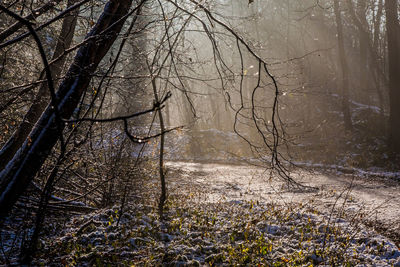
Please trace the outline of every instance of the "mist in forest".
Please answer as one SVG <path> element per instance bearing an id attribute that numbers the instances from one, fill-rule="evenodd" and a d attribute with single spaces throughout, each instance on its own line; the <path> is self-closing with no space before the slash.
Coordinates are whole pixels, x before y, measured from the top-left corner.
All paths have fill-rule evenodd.
<path id="1" fill-rule="evenodd" d="M 25 1 L 3 0 L 0 7 L 0 266 L 317 266 L 400 266 L 399 158 L 400 154 L 400 32 L 398 0 L 106 0 L 101 1 L 79 0 Z"/>
<path id="2" fill-rule="evenodd" d="M 267 1 L 219 1 L 211 7 L 222 21 L 236 30 L 246 39 L 253 52 L 265 60 L 269 71 L 276 80 L 277 89 L 257 59 L 232 37 L 223 36 L 220 25 L 214 25 L 216 42 L 212 43 L 206 33 L 201 34 L 202 24 L 194 22 L 189 24 L 182 38 L 181 56 L 185 59 L 181 72 L 185 79 L 185 90 L 175 92 L 165 111 L 167 123 L 173 127 L 184 125 L 187 139 L 179 139 L 180 145 L 189 158 L 206 159 L 235 159 L 257 157 L 263 158 L 270 152 L 261 148 L 265 139 L 274 144 L 274 134 L 279 135 L 278 145 L 281 152 L 295 161 L 347 165 L 360 167 L 383 166 L 391 156 L 390 143 L 393 139 L 389 120 L 391 107 L 388 71 L 389 67 L 386 20 L 383 16 L 385 7 L 382 1 L 340 1 L 318 1 Z M 276 134 L 273 129 L 273 113 L 278 128 Z M 274 108 L 275 94 L 279 99 Z M 248 142 L 255 145 L 249 150 Z M 254 119 L 261 123 L 257 128 Z"/>

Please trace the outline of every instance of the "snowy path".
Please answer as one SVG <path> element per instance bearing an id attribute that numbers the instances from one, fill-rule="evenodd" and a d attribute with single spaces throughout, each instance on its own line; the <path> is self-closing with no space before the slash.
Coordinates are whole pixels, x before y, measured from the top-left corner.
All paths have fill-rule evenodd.
<path id="1" fill-rule="evenodd" d="M 180 174 L 178 179 L 171 178 L 170 182 L 176 184 L 173 186 L 190 186 L 202 190 L 208 198 L 203 200 L 212 202 L 225 201 L 256 200 L 283 204 L 298 203 L 305 205 L 310 205 L 324 212 L 330 212 L 333 208 L 337 209 L 341 208 L 344 199 L 346 198 L 346 204 L 343 210 L 349 214 L 353 212 L 365 212 L 367 220 L 371 222 L 376 220 L 380 226 L 385 227 L 393 234 L 400 233 L 400 182 L 388 178 L 370 177 L 354 177 L 350 175 L 338 174 L 325 174 L 317 172 L 296 171 L 293 175 L 297 181 L 321 189 L 314 192 L 295 192 L 286 190 L 282 182 L 275 179 L 269 180 L 269 173 L 260 168 L 252 166 L 182 162 L 168 162 L 167 167 L 171 170 Z M 394 236 L 395 240 L 399 237 Z"/>

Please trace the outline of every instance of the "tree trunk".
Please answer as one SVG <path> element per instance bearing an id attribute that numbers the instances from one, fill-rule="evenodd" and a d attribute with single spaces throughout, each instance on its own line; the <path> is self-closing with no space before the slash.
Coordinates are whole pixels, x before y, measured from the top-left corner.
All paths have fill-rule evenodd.
<path id="1" fill-rule="evenodd" d="M 368 77 L 369 77 L 368 72 L 368 46 L 369 38 L 366 39 L 367 36 L 364 34 L 363 30 L 364 29 L 368 29 L 368 23 L 366 17 L 366 0 L 358 0 L 357 5 L 357 14 L 361 24 L 364 28 L 362 29 L 358 29 L 359 48 L 360 56 L 359 68 L 360 76 L 360 86 L 361 92 L 368 90 L 368 84 L 369 86 Z M 364 95 L 366 94 L 361 94 Z"/>
<path id="2" fill-rule="evenodd" d="M 369 30 L 365 28 L 362 23 L 358 18 L 355 12 L 352 0 L 346 0 L 349 12 L 352 18 L 353 22 L 357 28 L 360 34 L 361 34 L 365 37 L 362 39 L 366 40 L 367 47 L 370 54 L 371 65 L 374 66 L 374 67 L 380 76 L 380 79 L 384 81 L 386 85 L 388 83 L 387 79 L 383 70 L 379 65 L 378 56 L 374 49 L 374 47 L 368 31 Z"/>
<path id="3" fill-rule="evenodd" d="M 379 51 L 380 43 L 379 44 L 380 37 L 380 32 L 381 34 L 380 27 L 382 19 L 383 11 L 383 0 L 379 0 L 378 5 L 377 13 L 376 14 L 376 18 L 374 22 L 374 39 L 373 43 L 374 49 L 379 55 Z"/>
<path id="4" fill-rule="evenodd" d="M 368 30 L 367 24 L 358 18 L 353 5 L 352 0 L 346 0 L 349 12 L 352 18 L 353 22 L 357 28 L 360 36 L 360 43 L 363 39 L 364 44 L 368 51 L 370 62 L 370 66 L 369 70 L 374 82 L 375 82 L 375 87 L 379 102 L 379 106 L 381 107 L 381 115 L 384 116 L 384 109 L 383 111 L 384 103 L 384 99 L 382 91 L 380 87 L 381 80 L 386 84 L 388 84 L 388 82 L 384 72 L 379 63 L 378 49 L 376 50 Z M 365 13 L 364 18 L 366 21 Z M 366 64 L 365 62 L 361 64 Z"/>
<path id="5" fill-rule="evenodd" d="M 382 19 L 383 9 L 383 0 L 379 0 L 378 5 L 378 7 L 375 20 L 374 21 L 374 27 L 373 44 L 373 48 L 375 52 L 375 55 L 379 55 L 381 53 L 380 50 L 380 45 L 381 27 L 380 27 Z M 386 131 L 386 124 L 384 119 L 384 115 L 385 109 L 383 91 L 381 87 L 381 82 L 382 84 L 381 78 L 379 74 L 378 69 L 375 68 L 375 73 L 374 78 L 376 81 L 376 92 L 378 97 L 381 117 L 384 130 L 385 133 Z M 381 63 L 378 57 L 377 64 Z"/>
<path id="6" fill-rule="evenodd" d="M 389 86 L 390 106 L 389 129 L 389 146 L 395 154 L 400 155 L 400 27 L 398 17 L 398 0 L 386 0 L 385 2 L 386 22 L 388 54 L 389 68 Z"/>
<path id="7" fill-rule="evenodd" d="M 348 78 L 349 69 L 347 63 L 344 46 L 343 28 L 340 11 L 339 0 L 334 0 L 334 10 L 336 19 L 338 39 L 338 43 L 340 63 L 342 71 L 342 111 L 343 111 L 345 130 L 352 130 L 352 126 L 351 115 L 349 105 L 349 76 Z"/>
<path id="8" fill-rule="evenodd" d="M 25 140 L 50 101 L 50 93 L 47 83 L 43 83 L 40 87 L 34 101 L 29 110 L 26 114 L 22 122 L 0 151 L 0 169 L 4 169 L 6 165 L 12 158 Z M 64 18 L 61 30 L 52 59 L 58 58 L 71 44 L 75 30 L 76 23 L 79 10 L 75 9 L 68 16 Z M 51 71 L 53 79 L 60 76 L 66 58 L 64 57 L 51 65 Z M 76 0 L 68 0 L 68 7 L 72 6 Z"/>
<path id="9" fill-rule="evenodd" d="M 163 215 L 164 206 L 166 199 L 166 185 L 164 169 L 164 155 L 165 133 L 165 128 L 163 115 L 161 109 L 158 109 L 157 111 L 159 119 L 161 135 L 160 138 L 159 162 L 159 173 L 161 185 L 161 192 L 159 202 L 159 212 L 161 218 Z M 155 77 L 152 77 L 152 84 L 154 96 L 156 103 L 160 103 L 158 102 L 160 101 L 157 90 Z"/>
<path id="10" fill-rule="evenodd" d="M 106 5 L 103 12 L 98 21 L 86 38 L 93 38 L 79 49 L 72 64 L 67 73 L 57 92 L 58 105 L 59 113 L 62 118 L 70 118 L 78 104 L 82 95 L 87 88 L 90 82 L 92 74 L 96 69 L 98 65 L 116 39 L 127 17 L 125 16 L 129 10 L 132 0 L 110 0 Z M 48 106 L 22 146 L 0 174 L 0 217 L 5 217 L 39 170 L 59 138 L 59 130 L 64 128 L 64 124 L 58 126 L 53 106 Z"/>

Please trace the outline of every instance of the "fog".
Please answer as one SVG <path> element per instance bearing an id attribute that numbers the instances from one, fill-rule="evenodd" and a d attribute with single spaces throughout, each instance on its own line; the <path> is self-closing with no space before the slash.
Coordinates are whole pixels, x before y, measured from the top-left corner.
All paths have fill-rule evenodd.
<path id="1" fill-rule="evenodd" d="M 400 29 L 398 0 L 185 0 L 22 1 L 5 0 L 0 3 L 0 246 L 0 265 L 31 266 L 126 266 L 263 266 L 336 265 L 400 266 L 399 176 L 400 140 Z"/>
<path id="2" fill-rule="evenodd" d="M 358 28 L 347 3 L 343 0 L 339 7 L 346 63 L 345 72 L 340 59 L 337 22 L 332 1 L 309 1 L 216 1 L 209 7 L 218 19 L 236 32 L 252 48 L 250 53 L 242 43 L 238 44 L 236 37 L 228 34 L 222 25 L 207 23 L 209 32 L 205 32 L 203 24 L 194 19 L 189 21 L 177 19 L 174 25 L 176 34 L 182 26 L 179 47 L 175 50 L 178 71 L 165 83 L 160 82 L 160 86 L 174 92 L 164 111 L 168 127 L 184 126 L 184 134 L 187 138 L 183 154 L 172 155 L 171 158 L 182 157 L 212 159 L 240 158 L 263 157 L 270 153 L 263 140 L 273 147 L 274 141 L 272 125 L 275 96 L 277 90 L 278 104 L 274 113 L 277 129 L 279 150 L 285 157 L 290 156 L 296 161 L 322 162 L 366 166 L 384 164 L 384 159 L 388 157 L 387 142 L 389 131 L 388 121 L 390 112 L 388 78 L 386 73 L 388 69 L 385 18 L 380 18 L 383 7 L 379 1 L 370 1 L 367 6 L 360 1 L 354 8 L 358 21 L 364 23 L 368 40 Z M 277 81 L 277 88 L 253 54 L 264 60 L 269 72 Z M 152 32 L 149 39 L 161 38 L 159 32 Z M 346 125 L 346 116 L 350 116 L 351 126 Z M 198 18 L 206 20 L 206 14 L 197 14 Z M 215 153 L 210 157 L 210 146 Z M 253 114 L 260 125 L 255 124 Z M 255 146 L 250 150 L 248 142 Z"/>

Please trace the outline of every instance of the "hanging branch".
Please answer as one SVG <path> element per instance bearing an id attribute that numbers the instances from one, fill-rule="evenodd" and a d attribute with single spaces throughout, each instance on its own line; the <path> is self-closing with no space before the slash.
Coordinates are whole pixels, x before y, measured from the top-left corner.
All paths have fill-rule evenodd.
<path id="1" fill-rule="evenodd" d="M 127 120 L 136 117 L 141 116 L 145 114 L 150 113 L 159 109 L 165 108 L 163 104 L 173 95 L 169 92 L 158 102 L 154 103 L 152 108 L 139 112 L 124 116 L 120 116 L 112 118 L 101 119 L 93 118 L 82 118 L 74 120 L 63 120 L 63 122 L 71 123 L 88 121 L 91 122 L 110 122 Z"/>
<path id="2" fill-rule="evenodd" d="M 199 2 L 195 0 L 190 0 L 194 5 L 193 11 L 191 12 L 177 4 L 175 1 L 168 0 L 168 2 L 172 4 L 185 13 L 194 18 L 201 24 L 206 34 L 210 40 L 216 57 L 220 59 L 219 51 L 214 38 L 209 28 L 202 19 L 195 14 L 196 11 L 200 9 L 205 13 L 212 26 L 215 27 L 214 24 L 219 25 L 235 38 L 237 42 L 237 46 L 243 45 L 250 55 L 256 59 L 259 64 L 258 82 L 257 86 L 252 90 L 253 97 L 258 89 L 261 88 L 261 70 L 263 70 L 272 82 L 274 93 L 273 109 L 271 117 L 272 127 L 271 129 L 264 120 L 257 115 L 255 101 L 252 102 L 252 119 L 258 133 L 262 137 L 263 143 L 271 153 L 271 157 L 269 161 L 272 170 L 276 170 L 281 178 L 288 182 L 291 185 L 301 186 L 288 175 L 288 171 L 285 166 L 281 163 L 280 159 L 286 159 L 279 153 L 277 149 L 281 142 L 281 140 L 285 140 L 285 132 L 283 128 L 283 123 L 279 115 L 279 96 L 280 94 L 277 81 L 276 79 L 269 70 L 268 63 L 257 54 L 250 46 L 238 33 L 225 23 L 215 17 L 209 9 Z M 231 103 L 229 103 L 232 109 L 236 111 L 235 118 L 237 120 L 239 115 L 244 116 L 240 113 L 244 108 L 243 98 L 242 94 L 243 88 L 243 59 L 241 49 L 239 52 L 241 56 L 242 70 L 240 86 L 241 106 L 238 110 L 233 107 Z M 243 135 L 239 134 L 239 136 L 249 144 L 252 149 L 256 150 L 259 155 L 261 147 L 257 147 L 248 140 Z M 273 138 L 272 145 L 262 129 L 265 128 L 268 132 L 272 134 Z M 238 133 L 237 128 L 237 123 L 235 120 L 234 127 L 235 132 Z M 230 102 L 230 98 L 229 93 L 225 92 L 228 98 L 228 102 Z M 219 73 L 221 80 L 223 75 Z M 222 83 L 223 88 L 226 87 Z"/>

